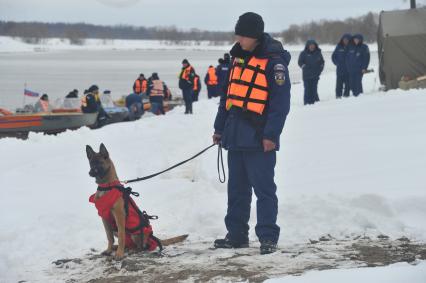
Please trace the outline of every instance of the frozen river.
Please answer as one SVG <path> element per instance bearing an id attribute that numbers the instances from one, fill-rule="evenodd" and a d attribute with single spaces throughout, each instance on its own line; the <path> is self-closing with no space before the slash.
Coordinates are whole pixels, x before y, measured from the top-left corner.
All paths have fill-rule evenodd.
<path id="1" fill-rule="evenodd" d="M 82 92 L 92 84 L 97 84 L 101 90 L 107 89 L 111 90 L 114 98 L 131 92 L 133 83 L 139 73 L 143 73 L 148 77 L 153 72 L 157 72 L 161 78 L 167 83 L 174 95 L 181 95 L 177 85 L 182 59 L 187 58 L 203 80 L 209 64 L 216 65 L 219 57 L 223 56 L 224 51 L 204 50 L 110 50 L 99 51 L 91 50 L 67 51 L 31 52 L 25 53 L 0 53 L 0 106 L 13 109 L 22 105 L 24 86 L 37 92 L 48 94 L 52 100 L 64 96 L 70 91 L 75 88 Z M 298 52 L 291 52 L 292 58 L 289 69 L 292 82 L 301 80 L 301 71 L 297 64 Z M 323 52 L 326 61 L 325 72 L 333 72 L 335 68 L 330 59 L 331 52 Z M 376 65 L 377 56 L 374 52 L 372 56 L 372 65 Z M 27 103 L 35 103 L 35 98 L 25 98 Z M 204 85 L 201 97 L 206 97 Z"/>

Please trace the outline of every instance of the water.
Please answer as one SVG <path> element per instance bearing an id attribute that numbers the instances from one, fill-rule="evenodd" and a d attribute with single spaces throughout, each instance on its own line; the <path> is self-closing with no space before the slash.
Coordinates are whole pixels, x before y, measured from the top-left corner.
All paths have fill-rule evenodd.
<path id="1" fill-rule="evenodd" d="M 147 78 L 153 72 L 157 72 L 170 88 L 174 95 L 181 95 L 178 86 L 178 77 L 181 67 L 181 62 L 184 58 L 188 59 L 203 80 L 209 65 L 217 65 L 217 59 L 223 55 L 224 51 L 180 50 L 136 50 L 132 51 L 114 50 L 100 51 L 80 50 L 78 51 L 69 51 L 25 53 L 0 53 L 0 106 L 11 109 L 22 106 L 24 99 L 23 92 L 25 85 L 31 90 L 42 93 L 47 93 L 52 101 L 58 98 L 64 97 L 67 93 L 75 88 L 79 90 L 80 94 L 92 84 L 97 84 L 101 90 L 110 89 L 114 98 L 131 93 L 133 84 L 139 73 L 144 73 Z M 301 71 L 297 64 L 298 52 L 291 52 L 292 59 L 289 69 L 292 82 L 301 80 Z M 331 52 L 323 52 L 326 63 L 324 72 L 334 71 L 335 67 L 330 61 Z M 25 97 L 25 103 L 35 103 L 35 98 Z M 206 88 L 204 84 L 201 97 L 206 97 Z M 378 57 L 372 54 L 372 58 Z"/>

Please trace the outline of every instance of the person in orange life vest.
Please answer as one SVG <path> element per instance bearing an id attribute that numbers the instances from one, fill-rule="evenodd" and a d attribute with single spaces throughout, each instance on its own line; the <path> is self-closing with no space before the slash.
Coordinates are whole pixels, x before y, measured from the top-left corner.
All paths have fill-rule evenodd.
<path id="1" fill-rule="evenodd" d="M 148 93 L 151 105 L 151 109 L 152 113 L 157 114 L 155 115 L 165 114 L 163 101 L 167 93 L 167 87 L 164 82 L 160 79 L 157 73 L 153 73 L 150 80 L 147 93 Z"/>
<path id="2" fill-rule="evenodd" d="M 49 99 L 47 94 L 43 94 L 40 98 L 39 101 L 36 102 L 34 106 L 34 111 L 37 112 L 51 112 L 52 109 L 49 103 Z"/>
<path id="3" fill-rule="evenodd" d="M 209 99 L 216 96 L 218 85 L 218 78 L 216 74 L 216 69 L 211 65 L 210 65 L 206 74 L 204 81 L 207 86 L 207 91 L 208 97 Z"/>
<path id="4" fill-rule="evenodd" d="M 133 85 L 133 92 L 137 94 L 145 94 L 147 91 L 147 81 L 144 75 L 144 74 L 141 73 L 137 79 L 135 81 Z"/>
<path id="5" fill-rule="evenodd" d="M 200 77 L 196 74 L 195 73 L 194 79 L 194 83 L 193 87 L 194 97 L 193 101 L 198 101 L 199 94 L 201 90 L 201 84 Z"/>
<path id="6" fill-rule="evenodd" d="M 193 91 L 194 85 L 195 69 L 188 63 L 190 62 L 186 59 L 185 58 L 182 62 L 182 68 L 179 77 L 179 88 L 181 89 L 185 104 L 185 114 L 192 114 Z"/>
<path id="7" fill-rule="evenodd" d="M 250 12 L 240 16 L 235 28 L 236 39 L 237 43 L 233 46 L 230 52 L 232 59 L 231 68 L 227 86 L 227 93 L 222 95 L 214 125 L 213 143 L 220 144 L 228 151 L 228 206 L 225 223 L 228 232 L 225 238 L 214 241 L 214 247 L 219 248 L 240 248 L 247 247 L 249 243 L 248 239 L 251 200 L 253 189 L 257 198 L 257 224 L 255 228 L 256 234 L 260 242 L 260 254 L 266 254 L 276 252 L 280 232 L 280 228 L 277 224 L 278 202 L 274 177 L 274 173 L 276 161 L 276 152 L 279 148 L 279 141 L 290 106 L 290 81 L 287 67 L 291 58 L 290 54 L 283 48 L 282 44 L 263 31 L 264 25 L 261 15 Z"/>

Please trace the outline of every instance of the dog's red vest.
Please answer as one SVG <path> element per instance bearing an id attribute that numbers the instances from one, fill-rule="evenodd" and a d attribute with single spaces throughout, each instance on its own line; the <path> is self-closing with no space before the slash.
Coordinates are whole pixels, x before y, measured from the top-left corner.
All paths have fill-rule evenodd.
<path id="1" fill-rule="evenodd" d="M 136 248 L 136 245 L 133 241 L 131 237 L 132 234 L 138 234 L 143 233 L 145 237 L 148 237 L 147 248 L 150 251 L 155 250 L 159 245 L 150 237 L 152 234 L 152 229 L 151 225 L 145 226 L 141 222 L 140 209 L 139 211 L 135 210 L 138 209 L 136 204 L 133 199 L 129 196 L 128 210 L 125 224 L 126 232 L 125 247 L 131 249 Z M 98 215 L 109 223 L 114 231 L 117 231 L 117 226 L 113 215 L 111 211 L 115 203 L 119 198 L 123 197 L 123 192 L 117 188 L 113 188 L 108 191 L 102 196 L 96 199 L 96 193 L 89 197 L 89 202 L 94 203 L 98 211 Z M 120 183 L 117 184 L 113 183 L 114 184 L 99 185 L 99 187 L 107 187 L 120 186 Z"/>

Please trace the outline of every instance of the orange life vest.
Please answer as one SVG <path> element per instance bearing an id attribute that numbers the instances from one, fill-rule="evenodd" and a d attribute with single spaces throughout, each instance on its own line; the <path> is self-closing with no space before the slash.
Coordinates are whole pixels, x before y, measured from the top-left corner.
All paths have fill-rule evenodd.
<path id="1" fill-rule="evenodd" d="M 141 93 L 145 93 L 147 90 L 147 80 L 144 79 L 144 80 L 137 79 L 135 82 L 135 85 L 134 92 L 138 94 Z"/>
<path id="2" fill-rule="evenodd" d="M 217 85 L 218 83 L 218 79 L 216 73 L 216 71 L 214 67 L 209 67 L 208 72 L 209 80 L 208 78 L 207 85 Z"/>
<path id="3" fill-rule="evenodd" d="M 190 81 L 190 74 L 193 69 L 191 65 L 188 65 L 181 73 L 180 78 L 187 81 Z"/>
<path id="4" fill-rule="evenodd" d="M 266 67 L 269 59 L 260 59 L 253 56 L 245 65 L 243 60 L 235 57 L 229 79 L 229 83 L 227 92 L 226 109 L 229 110 L 233 105 L 262 115 L 268 98 L 268 85 L 266 77 Z"/>
<path id="5" fill-rule="evenodd" d="M 160 80 L 154 80 L 152 81 L 153 85 L 153 88 L 151 90 L 149 95 L 152 96 L 164 96 L 164 86 L 162 81 Z"/>
<path id="6" fill-rule="evenodd" d="M 199 77 L 197 76 L 194 77 L 194 81 L 193 90 L 196 91 L 197 91 L 199 86 L 198 85 L 199 81 Z"/>

